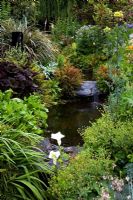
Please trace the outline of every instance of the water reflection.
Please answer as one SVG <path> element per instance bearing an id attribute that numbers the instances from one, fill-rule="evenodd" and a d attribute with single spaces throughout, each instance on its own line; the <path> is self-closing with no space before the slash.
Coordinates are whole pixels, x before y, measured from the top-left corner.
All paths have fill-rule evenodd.
<path id="1" fill-rule="evenodd" d="M 66 146 L 81 145 L 83 142 L 78 130 L 84 128 L 88 126 L 94 121 L 101 116 L 101 114 L 99 108 L 101 108 L 101 104 L 99 103 L 94 102 L 89 102 L 85 100 L 84 101 L 82 100 L 83 101 L 71 102 L 53 107 L 49 110 L 48 117 L 48 135 L 50 135 L 50 133 L 55 133 L 59 131 L 66 136 L 65 137 L 63 140 L 63 145 Z"/>

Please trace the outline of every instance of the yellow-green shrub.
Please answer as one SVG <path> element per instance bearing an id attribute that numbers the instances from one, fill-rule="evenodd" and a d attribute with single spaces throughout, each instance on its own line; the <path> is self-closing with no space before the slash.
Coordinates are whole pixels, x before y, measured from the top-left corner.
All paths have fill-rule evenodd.
<path id="1" fill-rule="evenodd" d="M 104 152 L 100 152 L 101 156 L 98 157 L 94 159 L 89 150 L 86 150 L 81 152 L 78 156 L 72 160 L 68 167 L 62 170 L 59 170 L 57 176 L 54 176 L 50 182 L 50 187 L 51 185 L 49 192 L 51 194 L 51 198 L 54 197 L 59 200 L 75 200 L 80 199 L 85 200 L 89 199 L 90 200 L 94 198 L 92 197 L 97 197 L 100 193 L 102 186 L 103 186 L 101 181 L 103 175 L 107 175 L 112 169 L 112 161 L 107 158 L 108 159 L 105 159 L 104 154 Z"/>
<path id="2" fill-rule="evenodd" d="M 83 136 L 84 138 L 85 144 L 85 148 L 91 148 L 91 150 L 93 153 L 98 151 L 98 149 L 102 148 L 106 150 L 106 155 L 110 154 L 111 158 L 117 161 L 118 165 L 121 164 L 124 166 L 129 160 L 128 161 L 128 156 L 133 150 L 133 130 L 132 125 L 133 119 L 132 121 L 128 121 L 122 122 L 118 120 L 119 121 L 115 122 L 112 120 L 110 115 L 106 114 L 102 116 L 102 117 L 92 124 L 92 127 L 88 127 L 85 131 Z"/>
<path id="3" fill-rule="evenodd" d="M 123 170 L 126 164 L 132 160 L 133 142 L 133 134 L 132 123 L 128 121 L 124 122 L 119 121 L 115 123 L 108 114 L 104 114 L 98 121 L 92 124 L 92 127 L 88 127 L 85 131 L 83 136 L 85 143 L 83 149 L 69 164 L 65 169 L 58 171 L 57 176 L 54 176 L 50 182 L 50 188 L 49 193 L 52 194 L 51 198 L 54 197 L 59 200 L 78 200 L 76 199 L 89 200 L 95 199 L 101 194 L 102 188 L 106 188 L 111 189 L 106 181 L 103 181 L 103 177 L 107 177 L 109 175 L 118 175 L 119 170 Z M 115 170 L 113 171 L 115 162 L 117 164 Z"/>

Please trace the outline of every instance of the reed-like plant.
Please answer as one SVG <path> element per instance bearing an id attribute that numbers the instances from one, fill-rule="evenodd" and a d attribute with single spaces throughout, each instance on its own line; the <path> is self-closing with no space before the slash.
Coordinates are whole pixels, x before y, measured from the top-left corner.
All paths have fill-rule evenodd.
<path id="1" fill-rule="evenodd" d="M 32 146 L 27 143 L 27 141 L 31 141 L 34 145 L 40 141 L 41 137 L 37 135 L 32 133 L 28 133 L 15 129 L 10 126 L 6 125 L 2 122 L 0 122 L 0 178 L 0 199 L 7 200 L 12 199 L 16 200 L 20 199 L 31 200 L 42 200 L 46 199 L 46 187 L 45 180 L 42 181 L 39 176 L 40 175 L 48 174 L 50 171 L 48 167 L 44 158 L 44 154 L 37 148 L 33 148 Z"/>

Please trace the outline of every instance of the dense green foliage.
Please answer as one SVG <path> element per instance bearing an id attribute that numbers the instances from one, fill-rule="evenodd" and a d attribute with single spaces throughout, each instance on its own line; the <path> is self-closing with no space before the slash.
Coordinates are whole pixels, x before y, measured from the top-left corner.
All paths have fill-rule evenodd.
<path id="1" fill-rule="evenodd" d="M 62 18 L 66 17 L 70 17 L 71 15 L 73 5 L 75 1 L 76 0 L 65 0 L 67 1 L 59 0 L 60 1 L 56 0 L 40 0 L 40 5 L 41 17 L 44 19 L 51 20 L 59 18 L 57 17 L 62 17 Z"/>
<path id="2" fill-rule="evenodd" d="M 133 2 L 129 0 L 121 0 L 117 1 L 111 0 L 33 0 L 1 0 L 0 5 L 0 101 L 0 181 L 0 200 L 16 200 L 20 199 L 29 200 L 42 200 L 46 199 L 69 200 L 114 200 L 133 199 L 132 174 L 133 151 L 133 128 L 132 128 L 133 116 L 133 40 L 128 38 L 133 31 L 131 24 L 133 19 Z M 67 98 L 75 96 L 75 91 L 80 85 L 83 80 L 83 74 L 84 70 L 88 70 L 92 79 L 96 78 L 99 89 L 103 92 L 109 92 L 108 102 L 104 109 L 102 117 L 81 133 L 84 140 L 84 144 L 77 156 L 71 158 L 69 164 L 64 166 L 62 161 L 59 169 L 55 167 L 55 172 L 50 178 L 48 191 L 46 186 L 47 180 L 46 175 L 52 172 L 46 161 L 47 156 L 38 147 L 39 143 L 43 138 L 41 134 L 45 134 L 47 115 L 47 107 L 56 103 L 61 98 Z M 15 46 L 12 41 L 12 32 L 21 32 L 23 36 L 22 44 L 19 40 Z M 128 180 L 124 180 L 127 170 Z M 128 193 L 126 188 L 129 187 Z"/>
<path id="3" fill-rule="evenodd" d="M 78 22 L 78 21 L 73 18 L 66 18 L 64 19 L 58 19 L 57 21 L 52 28 L 52 36 L 53 40 L 54 40 L 59 43 L 62 47 L 67 45 L 71 43 L 74 39 L 74 37 L 76 33 L 76 32 L 80 26 Z"/>
<path id="4" fill-rule="evenodd" d="M 46 115 L 47 109 L 46 110 L 45 105 L 42 104 L 41 101 L 40 97 L 36 95 L 32 95 L 27 98 L 25 96 L 24 100 L 22 100 L 18 98 L 12 98 L 11 100 L 12 92 L 13 91 L 9 90 L 4 93 L 0 92 L 0 100 L 2 103 L 0 107 L 1 113 L 0 120 L 3 121 L 9 125 L 13 125 L 13 127 L 27 132 L 31 132 L 39 134 L 44 132 L 43 129 L 46 128 L 46 124 L 47 114 Z"/>
<path id="5" fill-rule="evenodd" d="M 0 5 L 0 20 L 5 20 L 9 18 L 10 17 L 11 9 L 10 3 L 9 5 L 6 1 L 2 1 Z"/>
<path id="6" fill-rule="evenodd" d="M 84 199 L 82 200 L 91 199 L 96 199 L 100 200 L 107 199 L 115 200 L 119 195 L 119 199 L 126 199 L 130 195 L 132 199 L 132 188 L 128 182 L 129 191 L 126 190 L 127 185 L 124 179 L 128 165 L 130 169 L 129 177 L 132 173 L 132 168 L 130 168 L 129 163 L 132 162 L 133 138 L 133 130 L 132 126 L 133 118 L 133 111 L 132 78 L 132 40 L 130 46 L 127 46 L 128 36 L 127 30 L 123 27 L 120 28 L 116 26 L 113 30 L 105 29 L 106 41 L 99 45 L 103 45 L 103 49 L 100 49 L 99 53 L 104 52 L 106 58 L 98 62 L 98 67 L 95 66 L 95 73 L 97 77 L 99 86 L 103 91 L 108 89 L 110 92 L 108 104 L 105 108 L 105 112 L 100 119 L 93 123 L 91 127 L 86 128 L 82 134 L 84 139 L 84 145 L 82 150 L 69 164 L 65 169 L 59 171 L 50 181 L 50 191 L 53 197 L 56 197 L 61 200 L 66 199 Z M 86 47 L 91 39 L 88 39 L 88 43 L 83 40 L 83 48 L 79 48 L 74 42 L 71 47 L 66 47 L 64 51 L 70 60 L 75 57 L 75 58 L 81 55 L 77 53 L 77 49 L 87 51 L 92 49 Z M 98 48 L 94 49 L 95 56 Z M 112 169 L 109 167 L 112 162 Z M 89 38 L 87 33 L 85 38 Z M 92 55 L 87 52 L 87 56 Z M 93 167 L 92 162 L 96 162 Z M 80 36 L 84 39 L 81 34 Z M 101 164 L 101 159 L 103 163 Z"/>
<path id="7" fill-rule="evenodd" d="M 110 115 L 105 114 L 96 122 L 92 124 L 92 127 L 88 127 L 85 131 L 83 136 L 85 144 L 83 149 L 76 158 L 72 160 L 68 167 L 58 172 L 57 177 L 53 177 L 50 183 L 52 188 L 50 190 L 56 198 L 61 200 L 66 199 L 76 199 L 80 198 L 84 200 L 89 199 L 93 199 L 101 195 L 102 188 L 106 188 L 106 191 L 112 189 L 108 187 L 108 183 L 102 177 L 108 177 L 108 175 L 114 176 L 118 175 L 121 170 L 121 175 L 127 163 L 129 163 L 131 158 L 133 147 L 133 136 L 132 121 L 128 121 L 124 122 L 119 121 L 115 122 L 112 120 Z M 109 191 L 111 196 L 113 191 Z M 114 171 L 113 164 L 114 166 L 116 166 Z M 113 197 L 110 199 L 114 199 Z"/>
<path id="8" fill-rule="evenodd" d="M 84 150 L 73 160 L 71 162 L 68 167 L 62 170 L 59 170 L 57 176 L 53 177 L 51 182 L 50 183 L 51 187 L 50 194 L 54 197 L 59 200 L 74 200 L 81 199 L 85 200 L 88 199 L 92 199 L 100 194 L 101 189 L 103 186 L 101 180 L 102 180 L 102 176 L 105 175 L 105 176 L 111 172 L 112 168 L 112 161 L 104 157 L 104 152 L 100 152 L 98 153 L 102 155 L 93 159 L 93 157 L 90 153 L 89 150 Z M 101 182 L 100 184 L 98 183 Z"/>
<path id="9" fill-rule="evenodd" d="M 44 158 L 44 152 L 43 155 L 37 146 L 42 137 L 37 134 L 43 133 L 43 130 L 46 126 L 46 121 L 47 115 L 45 106 L 41 102 L 39 96 L 34 95 L 29 97 L 22 100 L 18 98 L 11 98 L 12 91 L 7 91 L 4 93 L 0 92 L 0 98 L 1 104 L 0 111 L 1 109 L 0 124 L 0 160 L 0 179 L 1 183 L 0 188 L 0 198 L 5 200 L 12 199 L 34 199 L 43 200 L 45 197 L 45 193 L 44 189 L 46 184 L 40 180 L 39 174 L 44 173 L 49 173 L 48 167 Z"/>
<path id="10" fill-rule="evenodd" d="M 78 30 L 76 34 L 77 50 L 79 52 L 86 55 L 87 54 L 89 54 L 101 52 L 105 42 L 106 42 L 106 37 L 103 31 L 100 27 L 96 26 L 84 26 L 82 27 Z"/>
<path id="11" fill-rule="evenodd" d="M 129 85 L 126 86 L 123 91 L 118 91 L 118 88 L 116 89 L 114 93 L 110 95 L 109 100 L 109 102 L 108 109 L 111 114 L 113 119 L 115 120 L 113 121 L 117 121 L 118 119 L 122 119 L 120 120 L 125 121 L 127 119 L 131 120 L 133 116 L 133 96 L 132 87 L 133 87 L 131 83 L 131 86 Z"/>
<path id="12" fill-rule="evenodd" d="M 132 147 L 133 134 L 132 123 L 132 119 L 130 123 L 130 121 L 123 122 L 119 121 L 115 122 L 112 120 L 110 115 L 103 115 L 101 119 L 100 119 L 95 123 L 92 124 L 92 127 L 86 129 L 84 133 L 85 148 L 90 147 L 90 151 L 91 149 L 93 152 L 93 153 L 98 151 L 102 148 L 106 150 L 106 154 L 111 156 L 111 158 L 115 160 L 118 164 L 118 167 L 120 163 L 121 164 L 125 165 L 128 161 L 128 156 L 132 151 L 133 145 Z"/>

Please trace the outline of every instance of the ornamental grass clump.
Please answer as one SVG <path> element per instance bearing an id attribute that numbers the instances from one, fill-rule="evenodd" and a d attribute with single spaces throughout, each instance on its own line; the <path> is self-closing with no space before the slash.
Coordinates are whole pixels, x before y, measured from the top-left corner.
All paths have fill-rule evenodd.
<path id="1" fill-rule="evenodd" d="M 28 141 L 35 145 L 43 138 L 33 133 L 28 133 L 18 129 L 15 129 L 10 126 L 6 125 L 2 122 L 0 122 L 0 164 L 0 199 L 4 199 L 8 200 L 12 199 L 17 200 L 17 199 L 44 200 L 46 197 L 46 187 L 45 182 L 41 181 L 39 175 L 43 174 L 42 175 L 50 173 L 48 166 L 44 157 L 44 153 L 41 153 L 39 149 L 33 149 L 33 145 L 32 147 Z"/>
<path id="2" fill-rule="evenodd" d="M 49 61 L 54 61 L 58 51 L 57 46 L 54 45 L 51 41 L 49 37 L 38 29 L 36 29 L 32 27 L 27 25 L 28 23 L 26 19 L 23 23 L 19 21 L 20 22 L 17 22 L 13 19 L 10 18 L 6 20 L 2 20 L 1 23 L 2 30 L 0 33 L 1 38 L 3 38 L 3 39 L 0 43 L 2 47 L 1 49 L 0 47 L 1 53 L 1 55 L 4 55 L 5 50 L 9 50 L 10 49 L 10 45 L 11 33 L 14 32 L 18 31 L 23 33 L 24 37 L 23 42 L 23 49 L 27 52 L 30 57 L 30 58 L 35 59 L 41 62 L 46 63 Z"/>
<path id="3" fill-rule="evenodd" d="M 25 50 L 27 51 L 30 56 L 41 62 L 46 63 L 49 61 L 54 61 L 58 51 L 57 48 L 51 41 L 48 37 L 48 36 L 43 33 L 42 32 L 38 30 L 34 30 L 26 29 L 24 33 L 25 34 L 24 45 Z"/>

